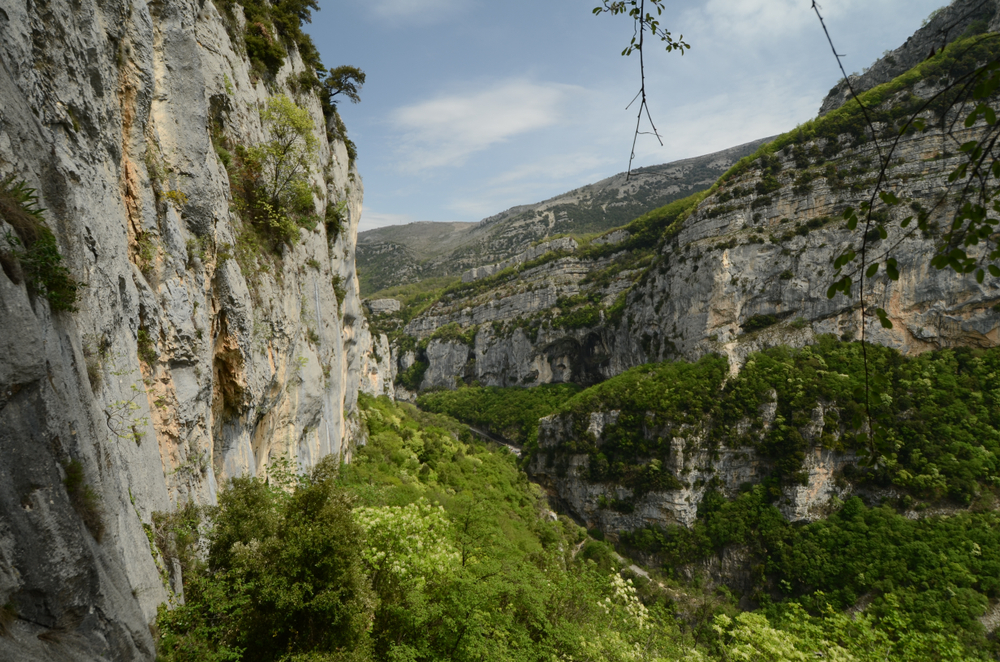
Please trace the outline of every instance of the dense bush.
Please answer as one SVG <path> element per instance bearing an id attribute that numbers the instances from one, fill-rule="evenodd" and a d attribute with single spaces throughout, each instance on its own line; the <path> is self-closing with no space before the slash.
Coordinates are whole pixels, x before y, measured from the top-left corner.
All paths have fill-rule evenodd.
<path id="1" fill-rule="evenodd" d="M 229 169 L 235 207 L 253 235 L 247 238 L 253 245 L 279 254 L 283 245 L 294 245 L 300 237 L 300 228 L 313 229 L 320 222 L 315 210 L 314 196 L 308 178 L 315 164 L 318 145 L 311 117 L 308 112 L 283 94 L 269 99 L 260 115 L 269 140 L 251 147 L 235 146 Z"/>
<path id="2" fill-rule="evenodd" d="M 320 8 L 315 0 L 216 0 L 227 18 L 229 33 L 234 42 L 242 41 L 253 69 L 259 76 L 268 73 L 273 77 L 284 63 L 290 47 L 297 49 L 309 73 L 323 69 L 318 52 L 310 37 L 302 31 L 302 24 L 311 22 L 311 12 Z M 241 7 L 245 18 L 245 27 L 242 34 L 238 34 L 235 12 L 237 7 Z"/>
<path id="3" fill-rule="evenodd" d="M 449 391 L 425 393 L 418 398 L 418 406 L 428 411 L 448 415 L 465 423 L 482 428 L 489 432 L 519 444 L 532 446 L 537 440 L 539 419 L 550 414 L 581 389 L 576 384 L 551 384 L 532 388 L 470 387 Z"/>
<path id="4" fill-rule="evenodd" d="M 870 604 L 866 611 L 872 617 L 887 618 L 902 615 L 924 633 L 958 627 L 966 641 L 975 646 L 984 646 L 978 619 L 1000 594 L 1000 517 L 995 512 L 979 513 L 967 512 L 948 517 L 907 518 L 888 507 L 869 508 L 857 497 L 851 498 L 827 519 L 802 526 L 792 526 L 770 502 L 766 488 L 758 486 L 730 502 L 716 493 L 707 493 L 699 508 L 698 520 L 691 529 L 679 526 L 645 528 L 622 536 L 622 543 L 629 548 L 659 555 L 670 568 L 707 558 L 729 546 L 748 548 L 760 564 L 751 593 L 758 602 L 792 599 L 818 614 L 828 605 L 839 611 L 854 606 L 863 596 Z"/>
<path id="5" fill-rule="evenodd" d="M 326 459 L 307 477 L 296 478 L 278 465 L 267 480 L 244 478 L 229 481 L 201 526 L 186 515 L 175 519 L 188 549 L 193 531 L 202 530 L 207 558 L 185 557 L 185 604 L 158 613 L 160 660 L 328 661 L 333 660 L 541 660 L 563 659 L 653 662 L 672 660 L 799 660 L 823 658 L 864 661 L 981 659 L 989 647 L 967 620 L 981 612 L 984 596 L 996 590 L 998 544 L 996 515 L 914 522 L 849 501 L 825 526 L 789 527 L 758 489 L 733 502 L 709 498 L 694 529 L 647 531 L 663 551 L 679 559 L 703 558 L 721 545 L 743 544 L 771 553 L 760 577 L 782 578 L 781 591 L 800 600 L 776 604 L 758 613 L 741 613 L 694 588 L 623 578 L 616 554 L 564 517 L 554 521 L 539 516 L 545 503 L 506 451 L 490 450 L 452 420 L 360 394 L 359 401 L 368 441 L 347 466 Z M 853 618 L 831 608 L 848 604 L 850 595 L 881 581 L 870 610 Z M 675 602 L 686 594 L 701 605 L 694 624 L 675 617 Z M 842 592 L 825 596 L 815 590 L 821 584 Z"/>
<path id="6" fill-rule="evenodd" d="M 641 604 L 634 588 L 614 572 L 616 561 L 602 543 L 590 543 L 605 550 L 575 557 L 573 547 L 584 539 L 582 530 L 567 520 L 552 522 L 539 517 L 540 495 L 518 470 L 511 454 L 491 451 L 450 420 L 360 395 L 368 442 L 338 474 L 326 459 L 309 477 L 291 484 L 252 478 L 235 479 L 222 492 L 208 532 L 208 562 L 185 574 L 185 605 L 159 614 L 160 654 L 164 660 L 548 660 L 558 653 L 578 659 L 627 660 L 639 645 L 647 652 L 642 659 L 680 658 L 679 630 L 662 606 Z"/>

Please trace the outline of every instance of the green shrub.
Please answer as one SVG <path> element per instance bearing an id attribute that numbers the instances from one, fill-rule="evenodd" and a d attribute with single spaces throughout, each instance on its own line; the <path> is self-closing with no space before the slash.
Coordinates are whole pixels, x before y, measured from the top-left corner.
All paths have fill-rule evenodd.
<path id="1" fill-rule="evenodd" d="M 323 69 L 318 52 L 310 37 L 302 31 L 302 24 L 311 22 L 311 11 L 320 9 L 315 0 L 216 0 L 227 20 L 227 27 L 231 39 L 235 42 L 242 40 L 253 71 L 258 75 L 268 74 L 273 77 L 285 62 L 288 47 L 297 49 L 306 67 L 306 73 Z M 245 20 L 245 29 L 238 35 L 237 21 L 235 13 L 237 5 L 241 6 Z"/>
<path id="2" fill-rule="evenodd" d="M 283 94 L 269 98 L 267 105 L 261 112 L 261 119 L 269 138 L 266 142 L 250 147 L 236 146 L 230 178 L 235 208 L 257 238 L 251 238 L 250 244 L 262 244 L 275 253 L 280 253 L 282 244 L 293 245 L 299 240 L 300 228 L 313 229 L 317 223 L 312 190 L 309 184 L 308 176 L 315 164 L 318 146 L 311 117 L 308 112 Z"/>
<path id="3" fill-rule="evenodd" d="M 345 213 L 347 209 L 347 200 L 345 199 L 336 203 L 328 202 L 326 209 L 324 222 L 328 241 L 333 244 L 341 234 L 343 230 L 345 219 Z"/>
<path id="4" fill-rule="evenodd" d="M 478 325 L 471 326 L 467 329 L 463 329 L 458 323 L 453 322 L 437 328 L 426 340 L 439 340 L 445 342 L 456 342 L 464 344 L 468 346 L 474 346 L 476 336 L 478 332 Z"/>
<path id="5" fill-rule="evenodd" d="M 167 661 L 241 659 L 243 651 L 252 650 L 252 660 L 278 660 L 297 655 L 328 655 L 317 659 L 360 660 L 368 659 L 370 624 L 375 601 L 362 561 L 358 540 L 364 539 L 351 514 L 351 498 L 336 486 L 337 460 L 329 455 L 307 476 L 299 480 L 266 482 L 250 477 L 232 479 L 221 492 L 207 543 L 208 553 L 205 567 L 185 574 L 185 603 L 170 611 L 163 604 L 158 615 L 160 657 Z"/>
<path id="6" fill-rule="evenodd" d="M 593 305 L 589 305 L 566 313 L 552 319 L 552 327 L 569 330 L 595 327 L 602 321 L 601 310 L 598 306 Z"/>
<path id="7" fill-rule="evenodd" d="M 55 236 L 44 224 L 43 210 L 38 206 L 39 202 L 35 189 L 28 188 L 23 180 L 17 181 L 13 175 L 0 181 L 0 217 L 13 228 L 15 234 L 7 233 L 5 240 L 8 250 L 0 249 L 0 262 L 8 276 L 15 282 L 21 282 L 15 265 L 19 264 L 33 292 L 47 299 L 53 311 L 75 311 L 79 288 L 84 285 L 74 279 L 62 261 Z"/>
<path id="8" fill-rule="evenodd" d="M 151 367 L 155 365 L 158 355 L 154 341 L 145 327 L 140 327 L 137 333 L 137 350 L 138 356 L 142 362 Z"/>
<path id="9" fill-rule="evenodd" d="M 397 374 L 395 383 L 398 385 L 415 392 L 419 390 L 425 373 L 429 365 L 428 361 L 419 359 L 407 369 Z"/>

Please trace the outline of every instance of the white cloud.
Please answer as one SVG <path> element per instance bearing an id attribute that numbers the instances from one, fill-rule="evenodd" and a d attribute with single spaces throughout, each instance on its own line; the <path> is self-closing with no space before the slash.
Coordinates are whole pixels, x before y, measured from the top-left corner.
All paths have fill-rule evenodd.
<path id="1" fill-rule="evenodd" d="M 451 18 L 466 5 L 466 0 L 369 0 L 371 9 L 377 18 L 383 20 L 415 22 L 424 24 L 441 22 Z"/>
<path id="2" fill-rule="evenodd" d="M 391 121 L 403 135 L 400 142 L 401 168 L 414 172 L 420 169 L 462 165 L 470 155 L 522 134 L 551 126 L 561 119 L 561 107 L 572 94 L 582 89 L 574 86 L 550 83 L 537 83 L 524 80 L 509 80 L 498 83 L 487 89 L 471 93 L 446 95 L 398 109 L 392 114 Z"/>
<path id="3" fill-rule="evenodd" d="M 808 29 L 819 28 L 818 20 L 808 0 L 709 0 L 703 6 L 686 12 L 676 26 L 678 32 L 683 32 L 688 40 L 698 42 L 694 35 L 713 35 L 741 42 L 763 43 Z M 852 11 L 852 6 L 860 4 L 860 0 L 839 0 L 819 9 L 826 19 L 834 19 Z"/>
<path id="4" fill-rule="evenodd" d="M 586 152 L 580 152 L 548 157 L 523 164 L 499 174 L 490 181 L 491 186 L 500 186 L 530 179 L 532 183 L 543 182 L 547 184 L 551 182 L 563 182 L 570 178 L 593 171 L 612 162 L 609 158 Z"/>
<path id="5" fill-rule="evenodd" d="M 559 155 L 549 156 L 520 165 L 503 172 L 469 191 L 465 190 L 461 196 L 451 199 L 447 205 L 448 209 L 466 218 L 476 220 L 489 216 L 512 206 L 537 202 L 553 197 L 603 178 L 607 174 L 601 174 L 613 160 L 587 152 L 576 152 Z"/>

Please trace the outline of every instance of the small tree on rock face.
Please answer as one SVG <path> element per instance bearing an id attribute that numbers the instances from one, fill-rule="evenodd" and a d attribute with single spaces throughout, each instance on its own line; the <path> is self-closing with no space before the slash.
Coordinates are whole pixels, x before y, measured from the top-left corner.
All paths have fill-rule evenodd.
<path id="1" fill-rule="evenodd" d="M 316 156 L 318 142 L 314 134 L 312 118 L 305 109 L 297 105 L 284 94 L 271 98 L 261 113 L 261 118 L 268 132 L 270 140 L 252 149 L 253 156 L 261 163 L 264 192 L 273 207 L 301 211 L 303 207 L 312 206 L 312 196 L 307 179 Z"/>
<path id="2" fill-rule="evenodd" d="M 311 116 L 284 94 L 270 99 L 260 113 L 269 140 L 247 149 L 237 148 L 238 173 L 234 190 L 236 206 L 244 220 L 248 220 L 271 241 L 275 250 L 282 243 L 293 244 L 297 241 L 300 225 L 312 229 L 319 220 L 316 216 L 313 196 L 308 177 L 316 160 L 318 147 Z"/>
<path id="3" fill-rule="evenodd" d="M 323 83 L 327 98 L 330 103 L 335 105 L 333 97 L 342 93 L 354 103 L 360 102 L 359 92 L 366 79 L 365 73 L 357 67 L 346 65 L 329 70 L 329 75 Z"/>

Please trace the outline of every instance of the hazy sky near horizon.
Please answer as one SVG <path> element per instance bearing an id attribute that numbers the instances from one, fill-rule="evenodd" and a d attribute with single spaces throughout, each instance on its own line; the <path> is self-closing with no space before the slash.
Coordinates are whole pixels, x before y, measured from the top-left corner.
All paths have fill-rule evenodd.
<path id="1" fill-rule="evenodd" d="M 322 1 L 309 29 L 328 68 L 350 63 L 368 74 L 359 105 L 343 100 L 339 109 L 359 152 L 357 165 L 366 189 L 360 230 L 415 221 L 477 221 L 516 205 L 536 202 L 626 170 L 637 108 L 625 109 L 639 88 L 639 55 L 620 56 L 633 32 L 628 18 L 591 15 L 598 0 L 369 0 L 331 3 Z M 825 94 L 841 76 L 809 0 L 668 0 L 662 23 L 693 47 L 682 56 L 646 42 L 647 93 L 652 117 L 665 141 L 661 147 L 653 136 L 639 136 L 635 166 L 652 165 L 704 154 L 788 130 L 814 117 Z M 826 0 L 820 6 L 848 72 L 860 72 L 888 49 L 899 47 L 944 0 Z"/>

